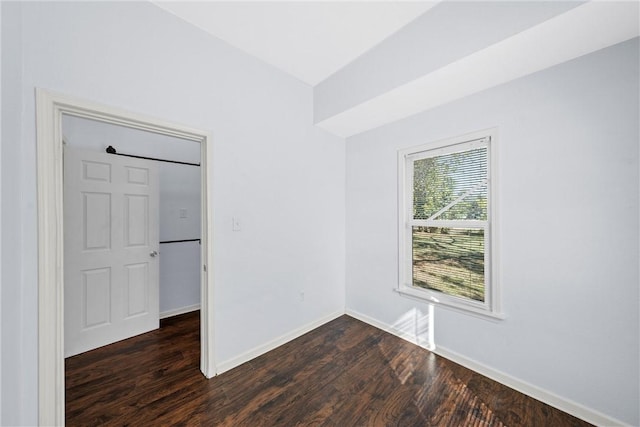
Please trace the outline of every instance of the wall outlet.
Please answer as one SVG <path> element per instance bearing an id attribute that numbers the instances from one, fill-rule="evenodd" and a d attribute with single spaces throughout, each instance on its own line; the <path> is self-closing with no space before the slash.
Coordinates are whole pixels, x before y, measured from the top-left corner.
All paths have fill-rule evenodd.
<path id="1" fill-rule="evenodd" d="M 304 291 L 300 291 L 299 294 L 299 298 L 301 302 L 304 301 L 305 297 L 305 293 Z"/>
<path id="2" fill-rule="evenodd" d="M 241 226 L 240 219 L 237 217 L 233 217 L 232 220 L 232 230 L 235 231 L 239 231 L 241 230 Z"/>
<path id="3" fill-rule="evenodd" d="M 182 208 L 180 209 L 179 210 L 179 217 L 182 218 L 187 218 L 187 210 L 186 208 Z"/>

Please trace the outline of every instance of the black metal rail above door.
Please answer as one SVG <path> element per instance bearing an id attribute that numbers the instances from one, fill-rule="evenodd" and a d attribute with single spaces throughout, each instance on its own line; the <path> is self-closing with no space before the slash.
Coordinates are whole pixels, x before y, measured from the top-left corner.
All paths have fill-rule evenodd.
<path id="1" fill-rule="evenodd" d="M 202 166 L 198 163 L 184 162 L 180 161 L 165 159 L 143 156 L 120 153 L 119 154 L 113 146 L 108 146 L 105 151 L 110 154 L 129 157 L 149 160 L 170 163 L 187 165 L 199 167 Z"/>
<path id="2" fill-rule="evenodd" d="M 189 239 L 177 240 L 161 241 L 158 243 L 163 244 L 175 243 L 190 242 L 196 242 L 201 243 L 201 239 L 197 238 L 199 239 Z"/>

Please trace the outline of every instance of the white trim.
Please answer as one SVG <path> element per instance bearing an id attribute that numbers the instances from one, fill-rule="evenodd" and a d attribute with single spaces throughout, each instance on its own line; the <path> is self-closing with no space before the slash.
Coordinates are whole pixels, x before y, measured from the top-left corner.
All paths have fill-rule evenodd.
<path id="1" fill-rule="evenodd" d="M 200 328 L 201 346 L 200 369 L 206 378 L 211 378 L 217 374 L 215 361 L 214 340 L 215 329 L 213 308 L 214 304 L 214 266 L 213 251 L 214 233 L 213 226 L 214 222 L 213 213 L 213 166 L 214 162 L 212 145 L 213 137 L 211 133 L 204 132 L 204 143 L 201 143 L 201 224 L 201 301 Z"/>
<path id="2" fill-rule="evenodd" d="M 210 147 L 212 137 L 211 133 L 162 120 L 36 88 L 36 116 L 38 251 L 38 399 L 39 425 L 64 425 L 64 365 L 63 248 L 63 174 L 61 116 L 66 114 L 199 142 L 202 148 L 201 168 L 202 174 L 202 216 L 203 220 L 201 254 L 203 265 L 212 268 L 212 251 L 209 246 L 213 244 L 212 211 L 207 200 L 212 200 L 211 169 L 213 162 Z M 213 317 L 208 308 L 213 306 L 213 276 L 203 272 L 201 291 L 202 318 L 201 325 L 201 370 L 208 378 L 215 374 Z"/>
<path id="3" fill-rule="evenodd" d="M 431 351 L 439 356 L 443 357 L 515 390 L 592 424 L 602 426 L 625 426 L 625 423 L 607 415 L 549 391 L 475 361 L 453 351 L 437 345 L 432 349 L 420 343 L 416 338 L 385 323 L 351 309 L 347 309 L 346 314 L 421 347 Z"/>
<path id="4" fill-rule="evenodd" d="M 200 310 L 200 304 L 196 304 L 188 306 L 187 306 L 175 309 L 165 311 L 160 313 L 159 316 L 160 319 L 164 319 L 188 313 L 195 311 Z"/>
<path id="5" fill-rule="evenodd" d="M 483 308 L 483 305 L 474 303 L 473 301 L 461 299 L 454 305 L 449 302 L 456 297 L 445 295 L 438 295 L 439 299 L 431 294 L 428 290 L 417 289 L 413 287 L 403 285 L 396 288 L 391 289 L 400 295 L 420 302 L 434 305 L 461 313 L 466 314 L 486 320 L 503 320 L 507 318 L 506 313 L 498 312 L 490 312 Z"/>
<path id="6" fill-rule="evenodd" d="M 560 410 L 595 425 L 602 426 L 623 426 L 628 425 L 623 422 L 607 415 L 566 398 L 495 369 L 466 357 L 458 353 L 441 346 L 436 346 L 433 352 L 438 355 L 461 365 L 493 380 Z"/>
<path id="7" fill-rule="evenodd" d="M 303 335 L 341 316 L 345 314 L 343 310 L 340 310 L 318 319 L 292 331 L 282 335 L 268 342 L 253 348 L 245 352 L 240 355 L 226 361 L 217 364 L 219 374 L 223 373 L 266 353 Z"/>
<path id="8" fill-rule="evenodd" d="M 64 354 L 63 333 L 64 329 L 63 308 L 63 259 L 62 148 L 61 138 L 60 121 L 56 119 L 54 103 L 47 92 L 36 91 L 37 141 L 37 188 L 38 212 L 38 384 L 39 425 L 64 425 Z"/>

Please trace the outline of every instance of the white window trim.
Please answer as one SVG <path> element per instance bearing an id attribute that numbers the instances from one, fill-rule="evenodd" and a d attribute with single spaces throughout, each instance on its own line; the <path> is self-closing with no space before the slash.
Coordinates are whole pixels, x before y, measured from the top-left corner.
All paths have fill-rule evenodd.
<path id="1" fill-rule="evenodd" d="M 401 150 L 398 151 L 398 204 L 399 272 L 398 287 L 394 290 L 402 295 L 461 312 L 485 318 L 504 319 L 506 315 L 502 312 L 501 299 L 499 258 L 498 213 L 498 133 L 496 127 Z M 424 222 L 428 220 L 413 220 L 412 215 L 413 181 L 412 168 L 408 168 L 408 164 L 421 158 L 437 156 L 459 151 L 461 143 L 467 143 L 465 150 L 486 144 L 488 148 L 488 221 L 450 221 L 440 220 L 439 224 L 447 226 L 478 226 L 488 229 L 488 244 L 485 250 L 485 299 L 483 303 L 449 295 L 440 292 L 414 287 L 412 283 L 412 242 L 411 231 L 412 223 Z"/>

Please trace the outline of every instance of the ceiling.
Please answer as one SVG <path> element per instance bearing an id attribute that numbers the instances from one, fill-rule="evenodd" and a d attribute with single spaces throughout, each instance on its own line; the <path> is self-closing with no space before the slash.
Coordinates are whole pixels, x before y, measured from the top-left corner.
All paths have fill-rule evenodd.
<path id="1" fill-rule="evenodd" d="M 401 28 L 437 3 L 432 1 L 382 1 L 318 2 L 296 1 L 285 2 L 263 1 L 254 2 L 182 1 L 153 1 L 156 5 L 236 47 L 278 68 L 308 84 L 314 86 Z"/>
<path id="2" fill-rule="evenodd" d="M 488 45 L 471 48 L 475 40 L 463 39 L 460 31 L 451 31 L 455 19 L 444 22 L 432 19 L 442 9 L 456 9 L 455 4 L 472 11 L 480 1 L 460 3 L 456 0 L 430 1 L 225 1 L 173 1 L 151 0 L 154 4 L 237 48 L 246 52 L 314 87 L 314 96 L 327 95 L 327 83 L 343 82 L 342 86 L 328 94 L 339 100 L 345 96 L 345 88 L 360 86 L 372 75 L 385 77 L 386 63 L 378 63 L 370 73 L 354 77 L 353 69 L 377 53 L 391 40 L 400 39 L 411 45 L 419 44 L 422 58 L 437 58 L 439 49 L 451 56 L 458 44 L 459 55 L 433 69 L 351 104 L 329 115 L 314 118 L 316 125 L 339 136 L 348 137 L 481 91 L 635 37 L 640 34 L 640 1 L 574 1 L 568 10 L 547 17 L 527 28 L 522 28 Z M 503 28 L 523 19 L 519 5 L 516 15 L 490 14 L 496 11 L 489 5 L 500 1 L 487 3 L 477 21 L 486 27 Z M 436 30 L 425 44 L 423 34 L 418 31 L 426 18 Z M 469 16 L 473 23 L 476 13 Z M 404 64 L 410 68 L 416 64 Z"/>

